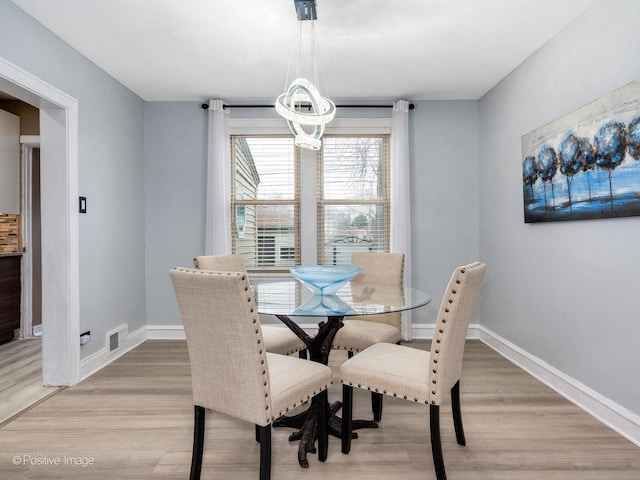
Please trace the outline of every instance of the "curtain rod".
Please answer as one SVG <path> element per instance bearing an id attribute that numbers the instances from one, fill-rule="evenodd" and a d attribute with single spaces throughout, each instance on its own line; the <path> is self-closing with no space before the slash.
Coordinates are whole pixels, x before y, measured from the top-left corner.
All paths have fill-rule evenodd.
<path id="1" fill-rule="evenodd" d="M 336 105 L 336 108 L 392 108 L 394 105 Z M 229 108 L 274 108 L 274 105 L 266 105 L 262 104 L 258 105 L 226 105 L 226 104 L 222 106 L 224 109 Z M 201 105 L 202 109 L 206 110 L 210 107 L 208 103 L 202 103 Z M 412 103 L 409 103 L 409 110 L 413 110 L 416 106 Z M 310 108 L 310 106 L 304 105 L 304 107 Z"/>

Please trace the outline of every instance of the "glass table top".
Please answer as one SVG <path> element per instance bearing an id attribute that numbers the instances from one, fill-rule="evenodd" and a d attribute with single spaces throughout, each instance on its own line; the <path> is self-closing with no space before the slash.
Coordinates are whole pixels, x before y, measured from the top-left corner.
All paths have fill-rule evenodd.
<path id="1" fill-rule="evenodd" d="M 362 283 L 353 280 L 345 285 L 333 295 L 314 295 L 309 289 L 296 280 L 259 283 L 252 286 L 259 314 L 294 316 L 309 316 L 313 317 L 346 316 L 389 313 L 413 309 L 428 304 L 431 300 L 431 295 L 416 289 L 385 285 Z"/>

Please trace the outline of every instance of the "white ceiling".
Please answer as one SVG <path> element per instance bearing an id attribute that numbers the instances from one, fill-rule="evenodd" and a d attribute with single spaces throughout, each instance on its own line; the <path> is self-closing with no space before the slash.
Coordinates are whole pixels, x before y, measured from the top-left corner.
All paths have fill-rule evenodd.
<path id="1" fill-rule="evenodd" d="M 591 0 L 316 0 L 318 17 L 316 25 L 321 57 L 320 70 L 328 88 L 324 93 L 335 99 L 478 99 L 592 4 Z M 222 98 L 226 100 L 273 99 L 284 90 L 297 23 L 293 0 L 12 0 L 19 6 L 143 99 L 149 101 L 177 101 Z"/>

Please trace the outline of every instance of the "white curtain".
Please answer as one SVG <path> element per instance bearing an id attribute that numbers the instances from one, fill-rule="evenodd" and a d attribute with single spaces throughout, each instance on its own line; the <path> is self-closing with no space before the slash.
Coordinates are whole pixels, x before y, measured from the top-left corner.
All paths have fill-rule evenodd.
<path id="1" fill-rule="evenodd" d="M 230 190 L 231 175 L 230 168 L 229 119 L 229 111 L 224 109 L 224 101 L 217 99 L 212 99 L 209 103 L 208 134 L 207 179 L 205 255 L 222 255 L 231 254 L 231 226 L 230 211 L 231 207 Z"/>
<path id="2" fill-rule="evenodd" d="M 409 102 L 405 100 L 396 100 L 393 105 L 391 128 L 391 230 L 390 248 L 392 252 L 400 252 L 405 254 L 404 287 L 411 287 L 411 220 L 409 146 Z M 411 312 L 402 312 L 402 322 L 401 327 L 403 340 L 412 340 L 412 329 Z"/>

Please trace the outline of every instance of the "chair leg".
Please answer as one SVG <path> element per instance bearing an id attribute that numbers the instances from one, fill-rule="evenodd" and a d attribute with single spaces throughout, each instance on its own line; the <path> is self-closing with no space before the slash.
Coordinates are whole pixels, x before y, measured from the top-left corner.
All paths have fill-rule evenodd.
<path id="1" fill-rule="evenodd" d="M 190 480 L 200 480 L 203 454 L 205 426 L 205 410 L 202 406 L 194 405 L 194 432 L 193 443 L 192 458 L 190 476 Z"/>
<path id="2" fill-rule="evenodd" d="M 446 480 L 446 477 L 444 463 L 442 452 L 440 431 L 439 406 L 437 405 L 430 405 L 430 433 L 433 459 L 437 480 Z"/>
<path id="3" fill-rule="evenodd" d="M 318 395 L 318 401 L 317 405 L 318 411 L 317 423 L 318 429 L 318 457 L 321 462 L 325 462 L 327 458 L 328 448 L 328 411 L 329 407 L 328 402 L 328 393 L 326 389 Z"/>
<path id="4" fill-rule="evenodd" d="M 457 442 L 460 445 L 465 446 L 466 443 L 462 421 L 460 402 L 460 388 L 459 381 L 451 388 L 451 399 L 453 418 Z"/>
<path id="5" fill-rule="evenodd" d="M 352 414 L 353 392 L 353 387 L 343 384 L 343 394 L 342 417 L 342 429 L 341 433 L 342 441 L 342 453 L 348 454 L 350 450 L 352 434 Z"/>
<path id="6" fill-rule="evenodd" d="M 307 359 L 308 358 L 307 349 L 304 349 L 299 351 L 299 358 L 303 359 Z"/>
<path id="7" fill-rule="evenodd" d="M 271 468 L 271 424 L 259 427 L 260 433 L 260 467 L 259 480 L 270 480 Z"/>
<path id="8" fill-rule="evenodd" d="M 382 412 L 383 404 L 383 394 L 371 391 L 371 402 L 374 419 L 377 422 L 381 421 Z"/>

